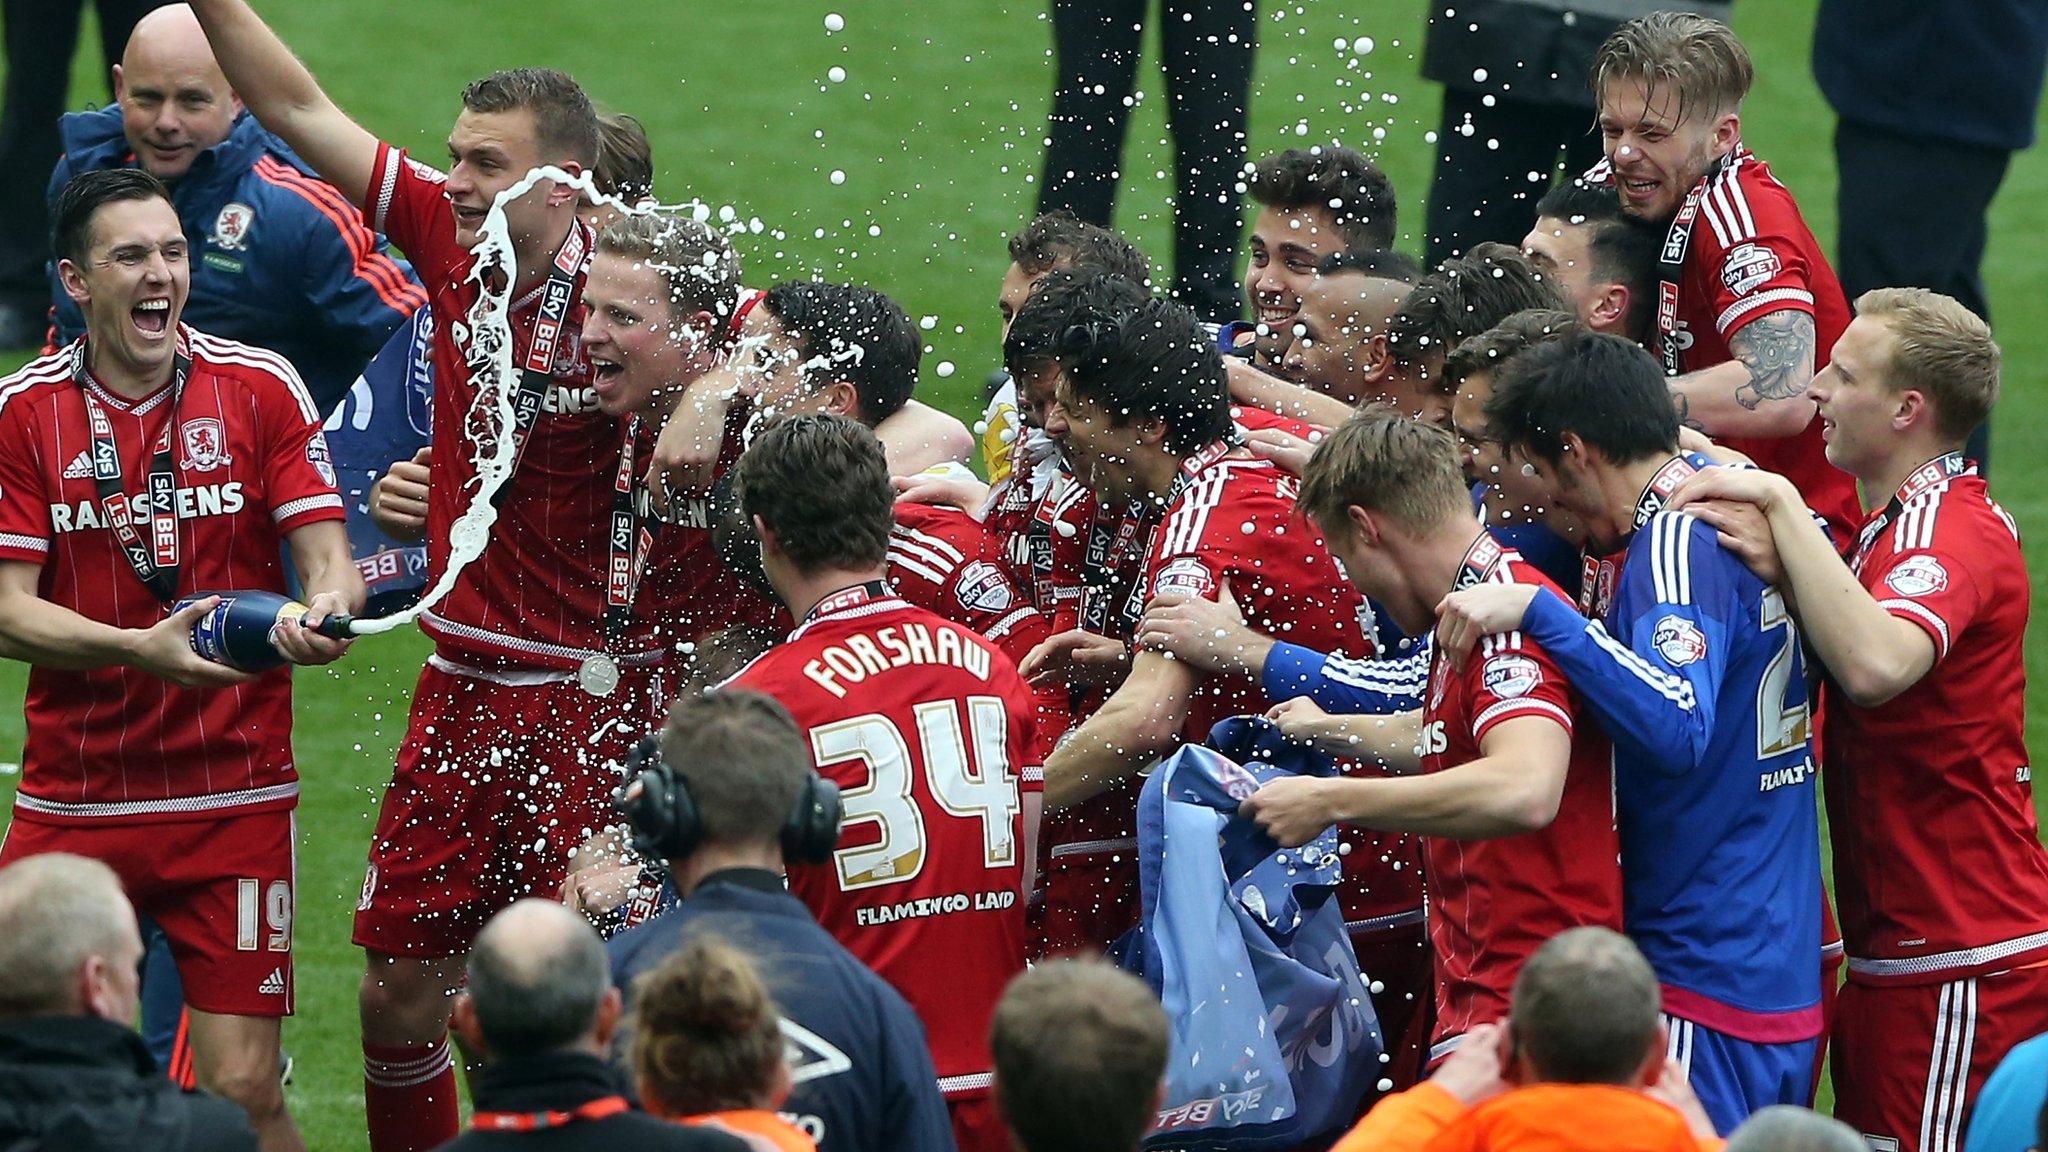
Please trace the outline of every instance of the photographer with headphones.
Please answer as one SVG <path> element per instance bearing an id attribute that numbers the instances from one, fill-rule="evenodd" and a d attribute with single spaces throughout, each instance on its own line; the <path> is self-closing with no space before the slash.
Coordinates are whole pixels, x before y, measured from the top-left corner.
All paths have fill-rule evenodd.
<path id="1" fill-rule="evenodd" d="M 613 979 L 632 1005 L 635 980 L 691 941 L 715 935 L 754 960 L 782 1017 L 793 1088 L 782 1112 L 825 1152 L 946 1152 L 954 1146 L 951 1129 L 919 1022 L 904 999 L 831 937 L 784 886 L 784 862 L 828 860 L 838 838 L 840 807 L 837 787 L 815 774 L 805 742 L 788 712 L 767 695 L 731 689 L 684 696 L 673 705 L 663 728 L 635 747 L 617 804 L 631 825 L 635 850 L 647 859 L 667 861 L 680 904 L 609 942 Z"/>

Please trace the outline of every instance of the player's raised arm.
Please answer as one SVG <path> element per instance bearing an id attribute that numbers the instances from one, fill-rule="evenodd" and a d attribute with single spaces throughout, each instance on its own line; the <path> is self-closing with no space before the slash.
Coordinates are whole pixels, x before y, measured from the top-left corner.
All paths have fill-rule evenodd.
<path id="1" fill-rule="evenodd" d="M 246 107 L 264 127 L 281 138 L 322 177 L 363 208 L 375 162 L 377 140 L 331 101 L 307 68 L 243 0 L 194 0 L 192 5 L 224 74 Z"/>
<path id="2" fill-rule="evenodd" d="M 1785 309 L 1754 319 L 1726 338 L 1733 360 L 1672 379 L 1671 388 L 1683 421 L 1716 437 L 1773 438 L 1798 434 L 1812 421 L 1816 405 L 1805 393 L 1816 372 L 1816 330 L 1813 315 L 1797 309 Z"/>
<path id="3" fill-rule="evenodd" d="M 1098 712 L 1079 727 L 1047 760 L 1045 766 L 1045 808 L 1055 810 L 1073 806 L 1100 793 L 1149 762 L 1174 750 L 1189 712 L 1191 699 L 1199 683 L 1199 674 L 1183 662 L 1158 653 L 1139 652 L 1129 676 Z"/>

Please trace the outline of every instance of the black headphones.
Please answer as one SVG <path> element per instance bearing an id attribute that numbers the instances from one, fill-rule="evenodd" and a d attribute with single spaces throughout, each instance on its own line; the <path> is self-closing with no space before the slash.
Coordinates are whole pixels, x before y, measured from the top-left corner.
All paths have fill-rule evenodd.
<path id="1" fill-rule="evenodd" d="M 682 776 L 661 755 L 658 735 L 650 734 L 639 740 L 629 752 L 625 767 L 626 783 L 613 794 L 613 805 L 630 824 L 634 850 L 648 860 L 670 861 L 684 858 L 703 841 L 703 820 Z M 807 769 L 801 790 L 782 827 L 779 840 L 786 861 L 818 864 L 830 859 L 837 846 L 842 810 L 839 786 Z"/>

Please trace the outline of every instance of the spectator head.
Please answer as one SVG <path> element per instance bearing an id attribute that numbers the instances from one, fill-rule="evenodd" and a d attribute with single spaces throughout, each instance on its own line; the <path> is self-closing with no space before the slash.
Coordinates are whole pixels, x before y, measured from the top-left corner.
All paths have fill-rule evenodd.
<path id="1" fill-rule="evenodd" d="M 1656 229 L 1624 213 L 1614 188 L 1569 179 L 1550 191 L 1537 205 L 1535 224 L 1522 241 L 1522 251 L 1545 274 L 1591 330 L 1620 335 L 1647 345 L 1654 324 L 1661 238 Z"/>
<path id="2" fill-rule="evenodd" d="M 1441 426 L 1397 413 L 1381 404 L 1360 409 L 1319 443 L 1304 470 L 1296 508 L 1323 534 L 1326 546 L 1361 592 L 1385 606 L 1409 635 L 1428 628 L 1442 587 L 1411 588 L 1422 548 L 1454 535 L 1468 542 L 1480 530 L 1459 465 L 1455 438 Z"/>
<path id="3" fill-rule="evenodd" d="M 462 106 L 448 139 L 450 164 L 444 189 L 454 208 L 456 241 L 471 248 L 481 239 L 479 230 L 497 196 L 524 179 L 531 169 L 549 164 L 576 176 L 591 171 L 598 159 L 600 134 L 597 112 L 579 84 L 567 74 L 553 69 L 526 67 L 495 72 L 470 84 L 461 95 Z M 578 190 L 544 178 L 504 208 L 508 229 L 521 268 L 538 268 L 568 232 L 581 196 Z"/>
<path id="4" fill-rule="evenodd" d="M 639 1098 L 651 1115 L 676 1119 L 723 1111 L 775 1109 L 788 1098 L 791 1083 L 778 1012 L 759 973 L 745 953 L 716 939 L 695 938 L 636 981 L 630 1057 Z"/>
<path id="5" fill-rule="evenodd" d="M 243 108 L 218 65 L 208 41 L 189 5 L 180 3 L 157 8 L 136 21 L 120 62 L 112 67 L 112 89 L 121 114 L 124 134 L 139 166 L 167 184 L 182 179 L 200 154 L 226 140 Z"/>
<path id="6" fill-rule="evenodd" d="M 1595 546 L 1605 549 L 1619 542 L 1627 530 L 1628 509 L 1614 507 L 1600 480 L 1615 470 L 1676 454 L 1679 423 L 1662 370 L 1646 350 L 1620 337 L 1580 331 L 1539 344 L 1504 363 L 1493 374 L 1492 392 L 1484 407 L 1483 422 L 1509 459 L 1525 464 L 1559 507 L 1582 520 Z"/>
<path id="7" fill-rule="evenodd" d="M 1210 336 L 1185 306 L 1147 296 L 1119 277 L 1101 276 L 1074 285 L 1070 294 L 1057 303 L 1068 312 L 1058 338 L 1059 375 L 1056 405 L 1048 414 L 1045 432 L 1059 443 L 1076 476 L 1112 507 L 1143 493 L 1163 490 L 1182 460 L 1232 432 L 1221 355 Z"/>
<path id="8" fill-rule="evenodd" d="M 110 169 L 82 173 L 70 179 L 59 194 L 53 210 L 52 246 L 61 286 L 82 312 L 93 353 L 92 369 L 102 377 L 154 381 L 168 377 L 177 342 L 177 328 L 190 288 L 189 246 L 163 184 L 141 169 Z"/>
<path id="9" fill-rule="evenodd" d="M 629 114 L 605 110 L 598 113 L 598 149 L 592 175 L 593 184 L 599 192 L 617 199 L 630 206 L 638 206 L 653 199 L 654 170 L 650 141 L 643 125 Z M 583 209 L 586 221 L 599 229 L 617 217 L 617 210 L 586 203 Z"/>
<path id="10" fill-rule="evenodd" d="M 1580 322 L 1569 313 L 1554 309 L 1531 309 L 1512 314 L 1491 329 L 1467 339 L 1448 354 L 1443 369 L 1447 385 L 1455 390 L 1450 423 L 1459 440 L 1468 478 L 1498 487 L 1522 478 L 1520 469 L 1512 467 L 1485 419 L 1485 406 L 1491 395 L 1493 378 L 1502 366 L 1533 346 L 1581 330 Z"/>
<path id="11" fill-rule="evenodd" d="M 1393 365 L 1381 392 L 1400 412 L 1447 424 L 1454 392 L 1444 378 L 1443 366 L 1448 353 L 1469 337 L 1488 330 L 1513 313 L 1532 308 L 1562 309 L 1566 306 L 1562 296 L 1532 261 L 1507 245 L 1489 242 L 1476 245 L 1464 255 L 1447 261 L 1437 271 L 1419 281 L 1388 323 L 1388 348 Z"/>
<path id="12" fill-rule="evenodd" d="M 742 371 L 755 375 L 754 402 L 760 411 L 777 414 L 805 412 L 841 415 L 873 428 L 902 408 L 914 391 L 922 350 L 918 333 L 901 307 L 888 296 L 863 286 L 789 280 L 770 289 L 756 311 L 762 316 L 761 337 L 741 353 Z"/>
<path id="13" fill-rule="evenodd" d="M 1244 290 L 1260 329 L 1258 351 L 1268 362 L 1279 363 L 1291 342 L 1302 299 L 1322 260 L 1348 249 L 1383 250 L 1392 248 L 1395 236 L 1395 195 L 1391 184 L 1378 167 L 1351 148 L 1324 146 L 1308 150 L 1292 149 L 1268 156 L 1252 166 L 1246 189 L 1259 208 L 1252 225 Z"/>
<path id="14" fill-rule="evenodd" d="M 884 569 L 889 537 L 894 525 L 892 488 L 882 446 L 871 430 L 842 416 L 800 415 L 779 420 L 760 433 L 738 462 L 733 494 L 758 535 L 764 573 L 786 604 L 809 579 L 843 574 L 879 576 Z"/>
<path id="15" fill-rule="evenodd" d="M 1390 366 L 1386 337 L 1389 321 L 1422 273 L 1419 263 L 1405 254 L 1381 250 L 1353 250 L 1328 257 L 1318 267 L 1318 274 L 1304 292 L 1296 326 L 1297 333 L 1281 364 L 1286 376 L 1353 406 L 1377 394 Z"/>
<path id="16" fill-rule="evenodd" d="M 452 1026 L 466 1046 L 497 1059 L 518 1059 L 560 1051 L 580 1051 L 602 1056 L 607 1050 L 621 1014 L 621 996 L 612 983 L 604 945 L 586 919 L 556 901 L 522 899 L 494 916 L 477 937 L 469 957 L 466 989 L 455 1002 Z"/>
<path id="17" fill-rule="evenodd" d="M 1059 209 L 1038 215 L 1008 240 L 1010 262 L 1003 279 L 998 304 L 1005 333 L 1038 280 L 1050 272 L 1062 269 L 1080 272 L 1097 271 L 1124 277 L 1136 285 L 1149 286 L 1150 266 L 1146 256 L 1113 230 L 1082 221 L 1067 210 Z"/>
<path id="18" fill-rule="evenodd" d="M 995 1102 L 1019 1152 L 1133 1152 L 1153 1125 L 1163 1098 L 1168 1039 L 1167 1019 L 1155 996 L 1142 981 L 1099 960 L 1058 959 L 1040 964 L 1013 979 L 996 1007 L 991 1028 Z"/>
<path id="19" fill-rule="evenodd" d="M 1855 1129 L 1838 1120 L 1820 1115 L 1807 1109 L 1789 1105 L 1772 1105 L 1752 1114 L 1729 1136 L 1724 1152 L 1868 1152 L 1869 1145 Z"/>
<path id="20" fill-rule="evenodd" d="M 1754 78 L 1749 53 L 1725 23 L 1690 13 L 1658 12 L 1629 21 L 1611 34 L 1596 53 L 1591 83 L 1598 103 L 1598 124 L 1624 210 L 1640 219 L 1662 223 L 1673 218 L 1692 187 L 1721 159 L 1740 146 L 1739 108 Z"/>
<path id="21" fill-rule="evenodd" d="M 711 368 L 725 354 L 725 334 L 737 304 L 740 285 L 739 259 L 724 236 L 686 213 L 658 208 L 643 214 L 621 216 L 601 230 L 583 291 L 585 310 L 581 341 L 595 372 L 594 388 L 599 407 L 610 418 L 641 414 L 659 421 L 681 388 Z"/>
<path id="22" fill-rule="evenodd" d="M 1987 323 L 1952 298 L 1919 288 L 1885 288 L 1867 292 L 1856 300 L 1857 315 L 1834 346 L 1829 365 L 1816 376 L 1807 393 L 1817 402 L 1826 435 L 1828 460 L 1863 480 L 1889 479 L 1901 465 L 1910 467 L 1941 453 L 1957 450 L 1989 415 L 1999 392 L 2002 355 Z"/>
<path id="23" fill-rule="evenodd" d="M 1659 1014 L 1660 1000 L 1657 978 L 1636 946 L 1621 934 L 1602 927 L 1582 927 L 1561 932 L 1536 950 L 1522 966 L 1513 988 L 1508 1024 L 1521 1083 L 1546 1082 L 1640 1087 L 1655 1083 L 1664 1063 L 1666 1038 Z"/>
<path id="24" fill-rule="evenodd" d="M 685 840 L 678 857 L 669 861 L 678 892 L 687 895 L 705 875 L 726 867 L 754 867 L 780 873 L 784 864 L 782 836 L 812 773 L 807 745 L 788 712 L 769 696 L 740 689 L 686 691 L 672 704 L 655 744 L 673 782 L 662 782 L 660 790 L 671 794 L 651 796 L 652 819 L 633 818 L 635 830 L 652 839 Z M 630 813 L 638 807 L 629 790 L 625 805 Z M 674 793 L 683 794 L 686 813 Z"/>
<path id="25" fill-rule="evenodd" d="M 27 857 L 0 870 L 0 961 L 7 975 L 0 983 L 0 1020 L 55 1016 L 88 1016 L 128 1025 L 133 1021 L 138 1006 L 139 972 L 143 951 L 134 910 L 113 871 L 99 861 L 69 854 L 53 853 Z"/>

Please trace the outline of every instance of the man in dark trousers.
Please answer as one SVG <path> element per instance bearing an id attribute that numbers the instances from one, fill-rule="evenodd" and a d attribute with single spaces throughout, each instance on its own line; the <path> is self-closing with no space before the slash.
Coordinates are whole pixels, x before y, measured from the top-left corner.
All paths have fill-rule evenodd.
<path id="1" fill-rule="evenodd" d="M 782 876 L 786 851 L 800 855 L 831 850 L 837 839 L 836 792 L 822 821 L 812 818 L 823 786 L 812 770 L 808 746 L 782 705 L 759 693 L 729 690 L 681 696 L 663 727 L 634 757 L 639 770 L 621 801 L 633 825 L 636 849 L 668 861 L 680 906 L 610 941 L 613 980 L 629 991 L 636 977 L 655 968 L 689 939 L 714 933 L 753 956 L 780 1010 L 793 1087 L 783 1114 L 815 1140 L 821 1152 L 951 1152 L 955 1139 L 921 1027 L 907 1002 L 817 924 L 804 904 L 786 890 Z"/>
<path id="2" fill-rule="evenodd" d="M 469 957 L 467 989 L 456 1000 L 451 1026 L 469 1054 L 482 1058 L 483 1068 L 471 1078 L 473 1110 L 468 1131 L 442 1146 L 444 1152 L 738 1152 L 745 1146 L 724 1133 L 672 1124 L 631 1109 L 617 1074 L 605 1058 L 622 1013 L 620 994 L 611 986 L 602 942 L 583 918 L 557 904 L 528 898 L 495 915 L 478 936 Z"/>
<path id="3" fill-rule="evenodd" d="M 142 1038 L 126 1025 L 136 1013 L 141 946 L 134 911 L 112 869 L 97 861 L 62 852 L 26 858 L 0 871 L 0 970 L 8 975 L 0 990 L 0 1147 L 84 1150 L 149 1149 L 164 1152 L 254 1152 L 256 1137 L 240 1107 L 204 1093 L 185 1093 L 158 1074 Z"/>
<path id="4" fill-rule="evenodd" d="M 1817 18 L 1811 67 L 1821 90 L 1838 115 L 1835 148 L 1839 177 L 1837 267 L 1845 296 L 1851 300 L 1879 287 L 1920 287 L 1952 297 L 1988 322 L 1990 315 L 1981 273 L 1989 208 L 2014 153 L 2032 146 L 2048 55 L 2048 7 L 2032 0 L 1822 0 Z M 1983 465 L 1989 457 L 1989 421 L 1973 432 L 1964 454 Z M 1926 173 L 1927 179 L 1901 178 L 1904 173 Z"/>

